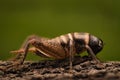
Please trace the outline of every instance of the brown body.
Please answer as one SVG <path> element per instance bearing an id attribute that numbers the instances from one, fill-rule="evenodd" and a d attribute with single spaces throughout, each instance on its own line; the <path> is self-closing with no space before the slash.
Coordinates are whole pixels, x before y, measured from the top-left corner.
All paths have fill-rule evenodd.
<path id="1" fill-rule="evenodd" d="M 69 54 L 70 48 L 70 44 L 69 44 L 71 39 L 73 40 L 72 47 L 73 45 L 73 50 L 72 54 L 75 55 L 76 53 L 80 53 L 84 51 L 85 49 L 86 51 L 85 46 L 86 45 L 88 44 L 89 34 L 90 33 L 79 33 L 75 32 L 77 33 L 71 33 L 64 35 L 62 35 L 58 37 L 52 39 L 42 38 L 44 37 L 39 37 L 35 35 L 29 36 L 20 49 L 21 50 L 13 51 L 10 52 L 14 53 L 23 53 L 25 52 L 25 48 L 28 44 L 33 45 L 27 50 L 30 52 L 36 53 L 38 55 L 44 57 L 48 57 L 56 59 L 62 59 L 70 56 Z M 79 41 L 81 41 L 81 44 L 78 44 Z"/>
<path id="2" fill-rule="evenodd" d="M 28 52 L 29 51 L 34 53 L 40 56 L 44 57 L 48 57 L 56 59 L 62 59 L 68 57 L 70 57 L 70 65 L 72 65 L 72 60 L 73 56 L 77 53 L 78 54 L 84 51 L 88 51 L 91 56 L 98 62 L 100 61 L 96 58 L 94 51 L 97 51 L 95 50 L 93 51 L 90 47 L 93 47 L 94 50 L 94 46 L 91 46 L 95 44 L 93 43 L 94 44 L 89 44 L 91 43 L 90 41 L 94 42 L 92 40 L 92 38 L 96 40 L 97 42 L 96 38 L 97 39 L 99 40 L 99 39 L 93 36 L 92 36 L 88 33 L 80 33 L 76 32 L 74 33 L 70 33 L 63 35 L 61 35 L 61 36 L 50 39 L 45 38 L 36 36 L 36 35 L 29 36 L 23 44 L 19 50 L 15 51 L 10 51 L 13 53 L 18 53 L 15 59 L 15 60 L 19 60 L 20 65 L 21 64 L 24 62 L 24 58 L 25 59 Z M 99 43 L 97 43 L 97 45 L 101 45 L 102 42 L 100 40 Z"/>

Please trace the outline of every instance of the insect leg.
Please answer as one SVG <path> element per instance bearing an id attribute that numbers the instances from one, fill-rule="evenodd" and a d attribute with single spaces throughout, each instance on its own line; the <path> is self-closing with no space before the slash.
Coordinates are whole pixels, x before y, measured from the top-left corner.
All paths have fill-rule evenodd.
<path id="1" fill-rule="evenodd" d="M 17 54 L 24 53 L 25 50 L 21 49 L 20 50 L 10 51 L 10 53 Z M 36 52 L 36 48 L 34 47 L 30 47 L 32 48 L 29 48 L 28 52 L 32 52 L 35 53 Z"/>
<path id="2" fill-rule="evenodd" d="M 70 57 L 69 55 L 70 68 L 70 73 L 72 69 L 73 56 L 73 40 L 70 40 L 69 44 L 70 46 L 69 50 L 70 48 L 69 53 Z"/>
<path id="3" fill-rule="evenodd" d="M 34 39 L 27 41 L 24 47 L 24 52 L 22 53 L 17 54 L 17 56 L 15 60 L 13 60 L 13 64 L 9 65 L 8 65 L 4 68 L 2 69 L 4 70 L 15 69 L 15 68 L 20 66 L 22 63 L 23 65 L 23 63 L 25 59 L 29 48 L 31 44 L 35 44 L 34 43 L 39 41 L 35 39 Z"/>
<path id="4" fill-rule="evenodd" d="M 41 38 L 35 35 L 31 35 L 27 37 L 27 38 L 22 45 L 20 49 L 24 49 L 26 45 L 27 45 L 29 41 L 35 39 L 36 40 L 40 40 Z"/>
<path id="5" fill-rule="evenodd" d="M 86 47 L 89 52 L 89 53 L 94 60 L 98 63 L 100 63 L 99 58 L 98 60 L 91 48 L 87 45 L 86 46 Z"/>
<path id="6" fill-rule="evenodd" d="M 37 42 L 38 41 L 41 39 L 38 37 L 34 35 L 28 37 L 25 41 L 19 50 L 18 50 L 18 53 L 19 51 L 23 53 L 20 53 L 16 55 L 15 59 L 13 59 L 13 61 L 16 61 L 16 60 L 19 61 L 19 63 L 21 63 L 22 64 L 24 62 L 24 60 L 26 57 L 29 48 L 29 45 L 35 42 L 35 41 Z M 14 52 L 14 51 L 13 52 Z M 23 52 L 22 51 L 23 51 Z"/>

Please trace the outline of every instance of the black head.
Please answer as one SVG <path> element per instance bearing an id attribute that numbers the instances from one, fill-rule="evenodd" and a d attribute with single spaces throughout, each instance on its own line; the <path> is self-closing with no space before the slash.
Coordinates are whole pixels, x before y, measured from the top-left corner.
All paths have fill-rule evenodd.
<path id="1" fill-rule="evenodd" d="M 89 40 L 89 44 L 88 44 L 90 48 L 91 48 L 95 55 L 103 49 L 103 41 L 100 39 L 92 35 L 90 35 Z"/>

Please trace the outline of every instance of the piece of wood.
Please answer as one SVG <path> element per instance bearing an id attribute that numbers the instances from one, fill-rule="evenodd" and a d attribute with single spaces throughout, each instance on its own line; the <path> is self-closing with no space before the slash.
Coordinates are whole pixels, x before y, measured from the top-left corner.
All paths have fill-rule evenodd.
<path id="1" fill-rule="evenodd" d="M 106 62 L 102 63 L 102 66 L 97 64 L 88 57 L 87 56 L 81 57 L 76 56 L 74 59 L 73 64 L 73 74 L 69 73 L 69 57 L 68 59 L 60 60 L 49 60 L 36 62 L 32 61 L 25 61 L 25 63 L 21 66 L 17 68 L 9 69 L 5 71 L 0 70 L 0 80 L 69 80 L 76 80 L 80 79 L 85 80 L 116 80 L 120 80 L 120 61 L 114 61 Z M 12 63 L 9 61 L 0 61 L 0 68 L 3 67 L 7 66 L 5 65 L 9 65 Z"/>

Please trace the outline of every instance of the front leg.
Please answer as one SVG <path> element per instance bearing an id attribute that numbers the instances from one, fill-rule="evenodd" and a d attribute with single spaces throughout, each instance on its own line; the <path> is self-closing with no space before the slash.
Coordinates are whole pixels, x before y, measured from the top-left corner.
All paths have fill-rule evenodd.
<path id="1" fill-rule="evenodd" d="M 88 52 L 91 57 L 98 63 L 102 63 L 100 61 L 96 56 L 92 50 L 88 45 L 86 45 L 86 49 L 90 52 Z"/>

